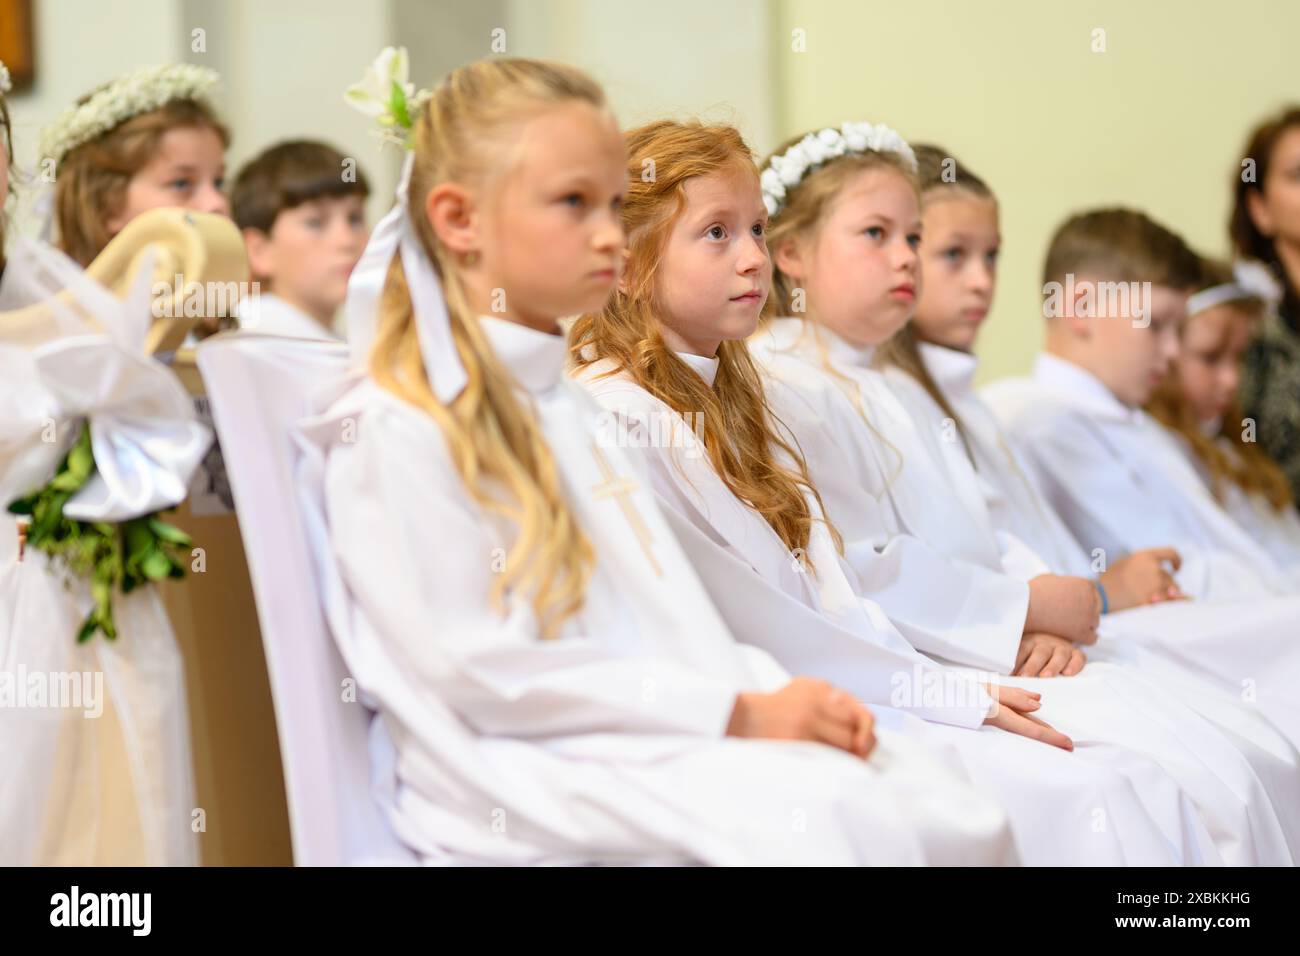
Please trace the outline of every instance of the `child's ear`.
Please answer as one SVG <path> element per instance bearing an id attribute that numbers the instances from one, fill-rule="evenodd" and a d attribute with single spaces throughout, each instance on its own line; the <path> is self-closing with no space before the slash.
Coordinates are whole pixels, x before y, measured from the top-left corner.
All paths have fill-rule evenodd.
<path id="1" fill-rule="evenodd" d="M 460 185 L 452 182 L 445 182 L 434 187 L 426 198 L 425 213 L 438 240 L 454 253 L 462 255 L 478 251 L 480 244 L 477 215 L 472 195 Z"/>
<path id="2" fill-rule="evenodd" d="M 1274 231 L 1272 217 L 1263 200 L 1262 193 L 1256 189 L 1247 190 L 1246 198 L 1247 202 L 1247 212 L 1255 227 L 1265 236 L 1271 238 Z"/>
<path id="3" fill-rule="evenodd" d="M 804 265 L 801 245 L 792 237 L 781 242 L 781 244 L 772 250 L 772 262 L 774 266 L 787 276 L 796 279 L 801 279 L 804 274 Z"/>
<path id="4" fill-rule="evenodd" d="M 250 227 L 242 230 L 251 275 L 254 279 L 261 280 L 268 279 L 273 276 L 275 269 L 275 260 L 272 240 L 268 234 L 259 229 Z"/>

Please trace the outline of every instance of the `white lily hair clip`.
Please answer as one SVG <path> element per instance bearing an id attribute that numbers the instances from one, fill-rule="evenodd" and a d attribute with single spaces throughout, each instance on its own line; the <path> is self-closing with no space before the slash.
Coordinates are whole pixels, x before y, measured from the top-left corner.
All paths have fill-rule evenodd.
<path id="1" fill-rule="evenodd" d="M 348 87 L 344 94 L 344 101 L 362 113 L 375 119 L 379 126 L 377 133 L 382 141 L 409 148 L 409 138 L 416 113 L 432 94 L 428 89 L 416 91 L 409 79 L 409 58 L 405 47 L 385 47 L 368 68 L 360 81 Z"/>

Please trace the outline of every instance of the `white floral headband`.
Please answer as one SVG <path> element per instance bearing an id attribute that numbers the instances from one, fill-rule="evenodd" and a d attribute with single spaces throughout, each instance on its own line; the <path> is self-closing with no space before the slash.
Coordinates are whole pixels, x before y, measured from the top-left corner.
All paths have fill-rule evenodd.
<path id="1" fill-rule="evenodd" d="M 95 91 L 82 103 L 67 110 L 43 132 L 39 155 L 55 160 L 56 166 L 67 153 L 109 131 L 135 116 L 160 108 L 170 102 L 202 99 L 219 80 L 218 74 L 211 69 L 191 64 L 169 64 L 142 69 L 122 76 Z"/>
<path id="2" fill-rule="evenodd" d="M 917 163 L 913 151 L 900 134 L 884 124 L 848 121 L 838 128 L 828 127 L 806 136 L 783 153 L 768 160 L 760 179 L 764 203 L 770 216 L 775 216 L 783 206 L 788 189 L 793 188 L 813 169 L 831 159 L 851 153 L 892 152 L 901 156 L 910 169 L 916 171 Z"/>
<path id="3" fill-rule="evenodd" d="M 11 75 L 7 67 L 1 59 L 0 61 L 0 96 L 9 93 L 12 89 L 12 82 Z"/>

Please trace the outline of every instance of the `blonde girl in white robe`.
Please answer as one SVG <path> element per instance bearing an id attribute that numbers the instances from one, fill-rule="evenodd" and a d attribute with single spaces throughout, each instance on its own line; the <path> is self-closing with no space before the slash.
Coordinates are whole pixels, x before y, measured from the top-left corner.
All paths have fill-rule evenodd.
<path id="1" fill-rule="evenodd" d="M 733 641 L 624 454 L 598 444 L 596 407 L 562 375 L 567 349 L 557 318 L 600 307 L 615 283 L 623 237 L 617 210 L 624 188 L 622 141 L 599 86 L 574 67 L 496 57 L 455 70 L 414 113 L 406 202 L 374 231 L 372 250 L 395 224 L 403 230 L 399 259 L 365 255 L 353 280 L 384 279 L 377 316 L 348 315 L 352 335 L 375 329 L 365 375 L 303 434 L 324 454 L 323 500 L 342 592 L 330 601 L 334 638 L 395 752 L 395 785 L 384 808 L 398 835 L 427 862 L 1002 863 L 1016 859 L 1001 811 L 908 743 L 874 731 L 869 711 L 824 682 L 790 678 L 770 657 Z"/>
<path id="2" fill-rule="evenodd" d="M 603 311 L 581 316 L 571 329 L 577 377 L 607 410 L 608 443 L 638 450 L 648 462 L 652 483 L 697 568 L 741 639 L 769 649 L 786 665 L 804 667 L 865 697 L 935 720 L 904 694 L 874 697 L 882 685 L 897 690 L 913 676 L 958 682 L 961 674 L 915 655 L 876 603 L 862 598 L 798 452 L 768 412 L 763 386 L 745 346 L 768 292 L 770 267 L 763 236 L 766 218 L 751 155 L 733 127 L 662 121 L 628 132 L 630 193 L 623 206 L 631 257 L 619 292 Z M 1023 858 L 1037 864 L 1190 862 L 1221 859 L 1194 817 L 1174 781 L 1155 761 L 1121 743 L 1148 721 L 1146 714 L 1118 699 L 1107 700 L 1105 716 L 1088 725 L 1089 745 L 1073 755 L 1014 734 L 1068 747 L 1068 741 L 1023 712 L 1021 692 L 1002 688 L 1005 705 L 983 729 L 920 724 L 899 715 L 908 732 L 945 749 L 1008 808 Z M 651 156 L 657 173 L 651 182 L 636 175 Z M 880 669 L 894 669 L 893 682 L 875 677 Z M 1044 690 L 1044 703 L 1052 709 L 1052 692 Z"/>
<path id="3" fill-rule="evenodd" d="M 1045 676 L 1077 673 L 1083 656 L 1070 643 L 1094 643 L 1101 599 L 1091 584 L 1042 574 L 1030 582 L 1005 574 L 990 531 L 936 472 L 939 436 L 916 424 L 873 364 L 876 345 L 888 339 L 910 314 L 918 287 L 919 201 L 910 151 L 895 134 L 872 127 L 869 138 L 887 148 L 853 146 L 793 172 L 782 157 L 770 169 L 781 168 L 780 192 L 768 188 L 769 207 L 778 210 L 769 237 L 775 262 L 778 310 L 804 309 L 806 317 L 775 318 L 750 344 L 767 373 L 788 388 L 769 393 L 778 418 L 793 431 L 825 503 L 827 515 L 845 534 L 847 556 L 867 591 L 886 611 L 921 650 L 943 659 L 1008 675 L 1026 667 Z M 1236 739 L 1184 705 L 1171 689 L 1111 665 L 1089 665 L 1087 672 L 1062 683 L 1064 713 L 1043 715 L 1079 742 L 1078 721 L 1097 721 L 1113 695 L 1148 710 L 1149 722 L 1129 727 L 1123 740 L 1146 751 L 1175 774 L 1189 768 L 1177 754 L 1181 746 L 1196 752 L 1197 772 L 1180 783 L 1205 795 L 1199 809 L 1219 818 L 1227 857 L 1239 863 L 1290 858 L 1291 816 L 1275 809 L 1269 792 L 1285 795 L 1276 778 L 1293 774 L 1290 750 L 1271 727 L 1262 727 L 1281 755 L 1252 742 L 1239 751 Z M 990 624 L 976 629 L 963 624 L 973 604 Z M 1167 732 L 1182 741 L 1169 750 L 1157 739 Z M 975 591 L 972 582 L 991 578 L 999 586 Z M 1017 600 L 999 597 L 1018 588 Z M 910 597 L 896 597 L 910 583 Z"/>
<path id="4" fill-rule="evenodd" d="M 1173 434 L 1179 447 L 1219 503 L 1253 540 L 1260 544 L 1300 588 L 1300 518 L 1286 476 L 1253 439 L 1253 424 L 1244 418 L 1238 399 L 1242 359 L 1254 327 L 1262 321 L 1268 307 L 1267 290 L 1250 286 L 1252 271 L 1242 268 L 1240 280 L 1228 265 L 1207 259 L 1199 289 L 1188 299 L 1188 309 L 1179 327 L 1180 350 L 1170 372 L 1144 408 Z"/>

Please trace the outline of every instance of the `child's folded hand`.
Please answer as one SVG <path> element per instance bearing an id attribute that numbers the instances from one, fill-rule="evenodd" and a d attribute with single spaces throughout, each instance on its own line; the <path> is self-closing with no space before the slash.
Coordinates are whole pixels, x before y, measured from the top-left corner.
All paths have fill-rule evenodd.
<path id="1" fill-rule="evenodd" d="M 1181 567 L 1181 556 L 1174 548 L 1152 548 L 1136 552 L 1118 561 L 1099 577 L 1107 591 L 1111 610 L 1119 610 L 1144 605 L 1185 598 L 1172 576 Z"/>
<path id="2" fill-rule="evenodd" d="M 1082 670 L 1086 662 L 1086 655 L 1065 638 L 1045 633 L 1030 633 L 1023 636 L 1018 652 L 1013 676 L 1048 678 L 1058 676 L 1073 676 Z"/>

